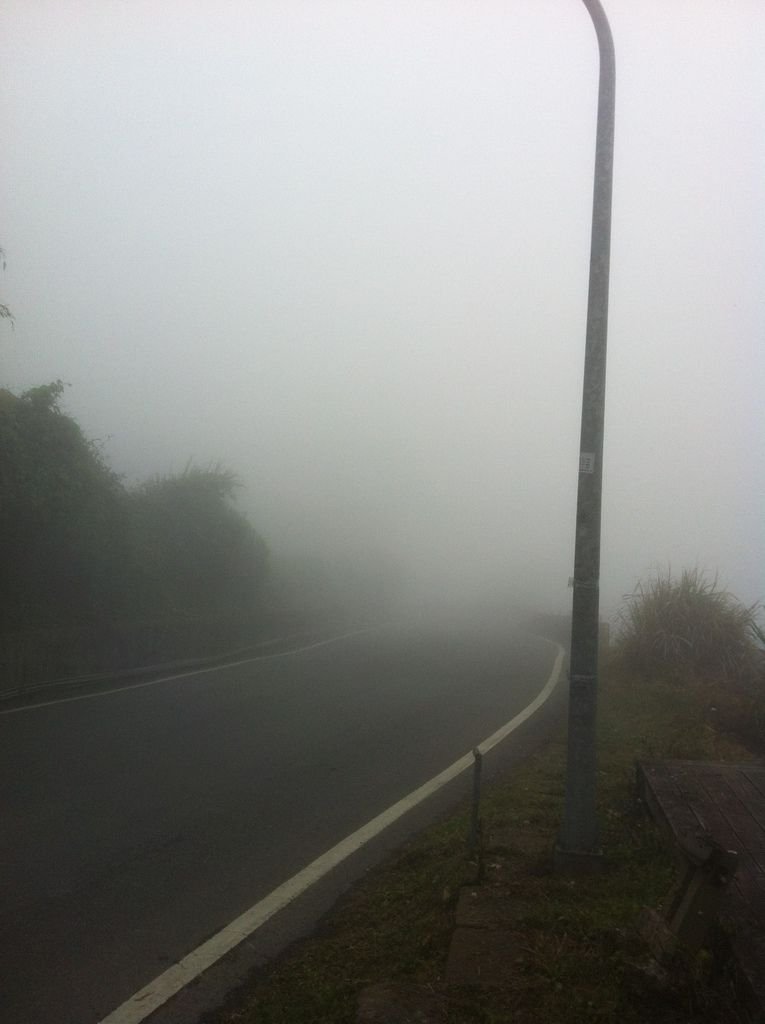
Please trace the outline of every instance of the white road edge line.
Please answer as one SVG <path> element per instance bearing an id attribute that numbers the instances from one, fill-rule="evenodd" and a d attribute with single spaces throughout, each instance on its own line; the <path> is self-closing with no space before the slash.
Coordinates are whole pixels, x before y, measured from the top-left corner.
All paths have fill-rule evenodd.
<path id="1" fill-rule="evenodd" d="M 0 716 L 15 714 L 26 711 L 32 711 L 56 705 L 99 698 L 118 693 L 155 686 L 169 682 L 235 667 L 257 661 L 267 661 L 286 657 L 307 651 L 372 631 L 381 627 L 379 625 L 353 631 L 289 650 L 272 654 L 254 655 L 243 659 L 136 683 L 69 697 L 63 697 L 52 700 L 6 709 L 0 709 Z"/>
<path id="2" fill-rule="evenodd" d="M 139 1024 L 177 993 L 252 934 L 267 921 L 330 871 L 414 807 L 422 802 L 474 764 L 474 758 L 471 752 L 393 805 L 326 852 L 227 925 L 220 931 L 161 974 L 103 1019 L 99 1024 Z M 559 650 L 546 684 L 534 700 L 518 714 L 479 745 L 479 750 L 485 754 L 531 717 L 548 699 L 558 683 L 564 659 L 564 649 L 558 644 L 543 638 Z"/>

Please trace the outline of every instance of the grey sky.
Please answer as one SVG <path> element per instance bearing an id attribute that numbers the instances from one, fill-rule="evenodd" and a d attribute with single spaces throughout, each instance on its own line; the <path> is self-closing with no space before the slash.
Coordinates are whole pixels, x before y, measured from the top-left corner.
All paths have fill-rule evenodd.
<path id="1" fill-rule="evenodd" d="M 90 435 L 106 439 L 110 461 L 130 479 L 222 459 L 248 484 L 242 500 L 272 546 L 395 560 L 421 588 L 495 587 L 516 578 L 539 598 L 565 608 L 572 559 L 598 54 L 588 15 L 579 1 L 307 3 L 6 0 L 0 13 L 1 114 L 5 132 L 0 213 L 8 266 L 0 285 L 18 320 L 15 332 L 2 327 L 2 384 L 18 389 L 60 377 L 71 383 L 66 405 Z M 607 609 L 653 566 L 705 565 L 747 601 L 764 595 L 765 429 L 761 397 L 765 380 L 765 77 L 761 59 L 765 12 L 760 2 L 604 0 L 615 38 L 618 80 L 604 510 L 603 584 Z"/>

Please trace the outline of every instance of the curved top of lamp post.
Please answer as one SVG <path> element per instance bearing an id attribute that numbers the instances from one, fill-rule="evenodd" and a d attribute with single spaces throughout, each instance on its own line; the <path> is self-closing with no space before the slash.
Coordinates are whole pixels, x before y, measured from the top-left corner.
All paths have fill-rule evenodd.
<path id="1" fill-rule="evenodd" d="M 581 0 L 589 13 L 594 25 L 598 40 L 601 59 L 601 73 L 604 64 L 610 64 L 612 70 L 614 65 L 614 52 L 613 39 L 609 23 L 599 0 Z"/>

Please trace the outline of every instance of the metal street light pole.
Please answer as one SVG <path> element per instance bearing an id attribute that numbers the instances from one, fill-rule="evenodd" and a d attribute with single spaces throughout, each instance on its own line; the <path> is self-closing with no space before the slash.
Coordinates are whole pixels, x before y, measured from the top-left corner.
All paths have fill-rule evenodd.
<path id="1" fill-rule="evenodd" d="M 610 251 L 615 91 L 615 63 L 613 41 L 608 21 L 599 0 L 583 0 L 596 30 L 600 61 L 589 285 L 579 467 L 571 641 L 567 769 L 563 821 L 555 858 L 561 867 L 584 864 L 600 851 L 596 805 L 596 718 L 598 666 L 599 591 L 603 438 Z"/>

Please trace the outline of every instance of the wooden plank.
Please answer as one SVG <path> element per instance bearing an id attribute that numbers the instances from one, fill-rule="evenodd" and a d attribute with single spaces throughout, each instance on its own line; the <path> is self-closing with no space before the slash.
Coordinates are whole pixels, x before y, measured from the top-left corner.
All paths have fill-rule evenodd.
<path id="1" fill-rule="evenodd" d="M 761 827 L 765 832 L 765 771 L 761 770 L 759 772 L 740 770 L 737 776 L 737 782 L 741 796 L 753 816 L 759 823 Z"/>
<path id="2" fill-rule="evenodd" d="M 637 765 L 645 800 L 655 817 L 681 846 L 687 835 L 704 831 L 704 824 L 694 811 L 682 790 L 678 776 L 670 771 L 667 762 L 641 763 Z"/>
<path id="3" fill-rule="evenodd" d="M 732 949 L 759 1010 L 765 1014 L 765 766 L 683 761 L 642 763 L 638 764 L 638 777 L 648 809 L 661 825 L 677 851 L 684 847 L 692 849 L 694 836 L 705 832 L 724 848 L 737 850 L 739 859 L 735 876 L 724 897 L 721 913 L 730 931 Z"/>
<path id="4" fill-rule="evenodd" d="M 736 849 L 741 854 L 747 847 L 747 836 L 753 823 L 753 819 L 739 799 L 729 781 L 722 773 L 700 772 L 699 779 L 704 801 L 708 809 L 707 814 L 710 830 L 722 845 Z"/>
<path id="5" fill-rule="evenodd" d="M 765 768 L 748 766 L 741 766 L 741 771 L 751 786 L 758 791 L 763 798 L 765 798 Z"/>

